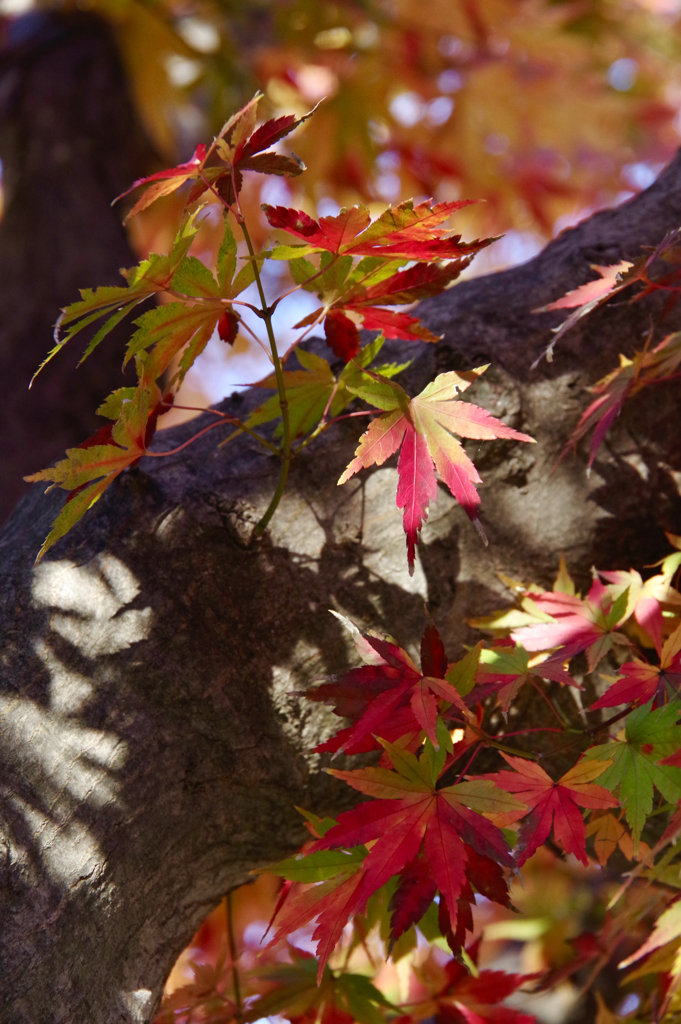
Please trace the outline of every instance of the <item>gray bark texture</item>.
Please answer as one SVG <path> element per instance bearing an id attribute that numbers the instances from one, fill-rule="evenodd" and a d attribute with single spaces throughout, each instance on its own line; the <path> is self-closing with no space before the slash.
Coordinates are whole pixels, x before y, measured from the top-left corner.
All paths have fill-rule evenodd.
<path id="1" fill-rule="evenodd" d="M 444 488 L 423 531 L 415 575 L 408 577 L 393 462 L 336 487 L 360 432 L 355 421 L 341 423 L 295 460 L 287 493 L 263 541 L 249 546 L 250 529 L 269 501 L 278 472 L 277 460 L 248 439 L 217 449 L 221 428 L 169 459 L 148 459 L 118 480 L 79 526 L 34 568 L 34 556 L 65 496 L 35 492 L 21 502 L 0 538 L 2 574 L 0 720 L 0 1021 L 15 1024 L 140 1024 L 153 1018 L 168 971 L 201 920 L 230 888 L 247 881 L 249 870 L 293 851 L 304 836 L 293 804 L 335 814 L 348 798 L 306 751 L 339 724 L 329 711 L 294 694 L 352 664 L 353 648 L 328 608 L 390 633 L 412 651 L 418 646 L 428 605 L 453 659 L 475 635 L 464 620 L 510 602 L 497 573 L 549 585 L 562 553 L 582 586 L 592 568 L 640 568 L 668 551 L 663 530 L 681 531 L 681 464 L 675 382 L 650 389 L 629 404 L 587 478 L 584 456 L 553 465 L 588 398 L 583 388 L 641 345 L 657 300 L 606 307 L 565 338 L 552 364 L 529 370 L 560 317 L 530 312 L 593 276 L 589 266 L 635 256 L 681 222 L 681 157 L 677 157 L 645 194 L 566 231 L 531 262 L 516 269 L 466 282 L 420 307 L 427 326 L 445 336 L 437 346 L 391 345 L 391 355 L 416 357 L 402 379 L 413 394 L 439 372 L 492 362 L 470 398 L 538 439 L 536 446 L 499 442 L 470 447 L 482 474 L 482 517 L 490 542 L 488 549 Z M 208 416 L 156 437 L 156 450 L 170 449 L 212 419 Z M 222 408 L 240 415 L 263 398 L 253 391 L 224 401 Z"/>

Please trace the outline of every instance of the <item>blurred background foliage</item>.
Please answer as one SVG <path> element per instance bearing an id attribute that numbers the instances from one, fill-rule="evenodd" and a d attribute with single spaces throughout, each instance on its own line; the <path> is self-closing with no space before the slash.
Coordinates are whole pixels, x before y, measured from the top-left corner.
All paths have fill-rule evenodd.
<path id="1" fill-rule="evenodd" d="M 465 237 L 504 233 L 504 238 L 479 257 L 470 273 L 488 272 L 528 259 L 554 234 L 601 207 L 619 203 L 649 185 L 678 146 L 681 127 L 680 0 L 326 0 L 81 0 L 44 6 L 91 11 L 107 20 L 117 37 L 137 111 L 158 156 L 149 172 L 189 157 L 197 144 L 217 132 L 226 118 L 261 88 L 265 96 L 260 115 L 301 114 L 322 100 L 317 115 L 286 142 L 307 165 L 307 173 L 290 182 L 251 175 L 245 199 L 258 242 L 265 244 L 268 228 L 258 209 L 261 200 L 325 214 L 360 201 L 376 212 L 387 203 L 407 198 L 480 198 L 486 202 L 461 212 L 456 222 Z M 233 353 L 209 348 L 203 371 L 195 371 L 184 386 L 183 401 L 200 405 L 219 399 L 233 382 L 253 380 L 257 369 L 242 338 Z M 177 199 L 171 197 L 131 221 L 130 238 L 140 256 L 167 248 L 176 225 Z M 193 251 L 210 263 L 215 257 L 219 218 L 207 216 Z M 30 10 L 35 0 L 0 0 L 5 20 Z"/>
<path id="2" fill-rule="evenodd" d="M 430 1021 L 439 1024 L 511 1024 L 514 1019 L 503 1015 L 510 1008 L 536 1018 L 537 1024 L 565 1024 L 570 1021 L 610 1024 L 639 1020 L 639 1012 L 664 991 L 664 965 L 649 964 L 624 976 L 616 965 L 646 938 L 654 920 L 669 900 L 658 887 L 631 887 L 611 915 L 607 905 L 620 885 L 615 873 L 601 870 L 593 862 L 585 869 L 575 858 L 558 855 L 544 847 L 529 860 L 511 887 L 512 910 L 478 897 L 469 949 L 479 942 L 477 969 L 533 975 L 545 973 L 538 991 L 520 990 L 498 1005 L 488 1007 L 488 1016 L 456 1015 L 456 1008 L 430 1006 Z M 389 959 L 381 937 L 380 909 L 366 923 L 348 927 L 329 964 L 337 978 L 347 971 L 369 979 L 394 1006 L 405 1008 L 422 1000 L 428 1010 L 428 992 L 437 989 L 437 974 L 452 957 L 444 939 L 429 942 L 413 927 L 396 945 Z M 166 984 L 163 1005 L 154 1024 L 231 1024 L 236 1018 L 226 899 L 203 923 L 177 962 Z M 252 1006 L 257 996 L 271 994 L 275 968 L 313 950 L 312 927 L 300 929 L 284 943 L 263 952 L 262 940 L 276 903 L 280 880 L 266 873 L 231 895 L 232 932 L 245 1007 Z M 353 1017 L 339 1010 L 312 1005 L 304 1012 L 295 1002 L 313 1002 L 316 961 L 307 987 L 303 981 L 289 1011 L 263 1018 L 255 1024 L 284 1024 L 286 1019 L 307 1024 L 351 1024 Z"/>
<path id="3" fill-rule="evenodd" d="M 304 205 L 389 202 L 409 196 L 443 198 L 484 197 L 487 206 L 469 214 L 476 233 L 520 231 L 544 238 L 586 209 L 610 204 L 647 184 L 678 145 L 680 97 L 678 0 L 412 0 L 148 0 L 83 0 L 76 6 L 103 15 L 115 29 L 140 115 L 163 163 L 189 157 L 196 144 L 217 131 L 225 119 L 260 87 L 266 96 L 263 118 L 286 112 L 303 113 L 323 98 L 322 109 L 293 141 L 309 172 L 295 182 L 294 199 Z M 5 5 L 25 5 L 28 0 L 4 0 Z"/>

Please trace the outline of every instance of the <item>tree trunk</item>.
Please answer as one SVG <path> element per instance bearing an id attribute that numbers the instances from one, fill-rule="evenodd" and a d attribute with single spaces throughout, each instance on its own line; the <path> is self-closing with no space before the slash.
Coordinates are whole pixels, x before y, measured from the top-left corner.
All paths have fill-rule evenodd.
<path id="1" fill-rule="evenodd" d="M 78 298 L 78 288 L 122 283 L 118 269 L 136 263 L 125 236 L 118 211 L 109 209 L 113 199 L 129 186 L 148 154 L 127 93 L 123 71 L 111 34 L 101 20 L 85 14 L 62 14 L 37 11 L 11 22 L 9 43 L 0 56 L 0 157 L 2 161 L 5 209 L 0 225 L 0 372 L 1 386 L 0 419 L 1 455 L 0 524 L 28 489 L 21 477 L 49 464 L 68 447 L 78 444 L 98 427 L 94 410 L 117 383 L 123 384 L 119 346 L 102 346 L 79 370 L 75 368 L 85 346 L 79 337 L 61 357 L 47 366 L 29 393 L 30 379 L 53 345 L 53 328 L 62 307 Z"/>
<path id="2" fill-rule="evenodd" d="M 534 447 L 497 441 L 473 452 L 485 481 L 481 490 L 488 549 L 443 488 L 423 532 L 415 575 L 409 578 L 392 466 L 377 468 L 339 489 L 335 484 L 354 447 L 360 428 L 346 420 L 295 460 L 288 491 L 265 539 L 249 547 L 250 528 L 269 500 L 277 477 L 277 462 L 248 439 L 217 450 L 218 430 L 168 460 L 150 458 L 118 480 L 78 527 L 34 569 L 35 554 L 64 498 L 60 491 L 24 499 L 0 538 L 2 569 L 2 809 L 0 871 L 2 1022 L 140 1022 L 152 1020 L 168 970 L 200 921 L 228 889 L 247 880 L 248 870 L 292 851 L 303 836 L 293 804 L 335 814 L 348 798 L 305 752 L 338 724 L 330 713 L 296 695 L 319 677 L 344 670 L 353 652 L 330 608 L 389 632 L 413 651 L 421 634 L 426 599 L 452 659 L 473 635 L 464 618 L 509 602 L 497 571 L 528 581 L 550 584 L 561 552 L 583 585 L 594 562 L 602 569 L 640 567 L 667 552 L 663 529 L 680 532 L 676 384 L 651 389 L 628 405 L 589 479 L 583 458 L 569 458 L 550 472 L 587 399 L 583 388 L 642 343 L 656 300 L 601 310 L 561 343 L 554 363 L 529 371 L 556 320 L 530 312 L 592 276 L 588 266 L 634 256 L 681 222 L 681 156 L 646 193 L 563 234 L 530 264 L 466 283 L 421 306 L 428 326 L 446 336 L 437 346 L 391 345 L 392 355 L 417 357 L 403 380 L 412 393 L 441 370 L 492 362 L 472 398 L 539 441 Z M 204 425 L 200 419 L 157 437 L 156 449 L 170 449 Z M 227 400 L 221 408 L 241 414 L 262 398 L 253 392 Z"/>

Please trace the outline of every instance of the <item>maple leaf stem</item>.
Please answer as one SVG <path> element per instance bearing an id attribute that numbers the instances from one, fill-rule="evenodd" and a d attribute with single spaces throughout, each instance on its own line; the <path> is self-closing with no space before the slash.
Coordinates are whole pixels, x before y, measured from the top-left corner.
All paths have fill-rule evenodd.
<path id="1" fill-rule="evenodd" d="M 373 409 L 371 410 L 367 410 L 344 414 L 334 418 L 327 423 L 326 426 L 330 426 L 345 419 L 371 415 L 378 415 L 378 410 Z"/>
<path id="2" fill-rule="evenodd" d="M 509 733 L 504 733 L 507 738 L 519 735 L 523 735 L 536 732 L 546 732 L 546 731 L 563 733 L 565 729 L 557 729 L 553 727 L 538 727 L 534 728 L 524 729 Z"/>
<path id="3" fill-rule="evenodd" d="M 164 291 L 183 302 L 189 308 L 199 307 L 206 304 L 206 299 L 194 296 L 188 296 L 184 293 L 172 288 L 165 288 Z M 250 303 L 242 300 L 222 298 L 220 300 L 221 305 L 226 306 L 238 305 L 246 307 L 259 316 L 261 311 L 257 307 Z M 188 298 L 193 303 L 192 307 L 188 304 Z M 214 299 L 209 299 L 208 302 L 214 302 Z"/>
<path id="4" fill-rule="evenodd" d="M 245 321 L 242 319 L 239 324 L 240 329 L 245 330 L 256 342 L 267 356 L 271 363 L 272 359 L 270 349 Z"/>
<path id="5" fill-rule="evenodd" d="M 631 706 L 627 705 L 626 709 L 613 716 L 604 722 L 586 729 L 570 730 L 577 733 L 574 737 L 562 746 L 543 753 L 539 754 L 537 760 L 541 760 L 547 757 L 559 754 L 582 741 L 583 737 L 596 735 L 605 730 L 631 712 Z"/>
<path id="6" fill-rule="evenodd" d="M 343 419 L 352 418 L 360 416 L 376 415 L 377 410 L 368 410 L 343 415 L 336 417 L 329 421 L 325 422 L 322 421 L 310 436 L 297 447 L 296 455 L 320 434 L 331 426 Z"/>
<path id="7" fill-rule="evenodd" d="M 225 208 L 234 215 L 236 220 L 242 225 L 240 220 L 241 214 L 237 215 L 229 203 L 220 195 L 212 184 L 208 182 L 202 170 L 201 169 L 200 174 L 202 179 L 208 190 L 211 191 L 221 204 Z"/>
<path id="8" fill-rule="evenodd" d="M 328 414 L 339 385 L 339 381 L 336 381 L 326 404 L 321 420 L 322 424 L 326 422 L 326 418 Z"/>
<path id="9" fill-rule="evenodd" d="M 252 241 L 241 211 L 234 174 L 232 170 L 234 191 L 239 212 L 239 221 L 253 264 L 255 281 L 261 304 L 261 314 L 266 327 L 277 384 L 283 426 L 282 465 L 278 485 L 267 509 L 253 531 L 252 538 L 254 540 L 261 536 L 275 512 L 285 490 L 291 462 L 291 436 L 289 406 L 285 388 L 282 365 L 278 352 L 272 322 L 272 309 L 268 306 Z"/>
<path id="10" fill-rule="evenodd" d="M 290 289 L 278 297 L 274 302 L 271 308 L 272 314 L 282 300 L 295 292 L 302 289 L 327 272 L 332 267 L 339 257 L 339 253 L 335 253 L 333 258 L 327 266 L 323 267 L 314 274 L 304 281 L 291 287 Z"/>
<path id="11" fill-rule="evenodd" d="M 200 431 L 181 445 L 171 450 L 160 452 L 154 452 L 145 448 L 144 452 L 145 456 L 160 458 L 176 454 L 178 453 L 208 432 L 216 427 L 220 426 L 226 421 L 222 420 L 218 420 Z M 228 422 L 239 423 L 233 419 L 228 419 Z"/>
<path id="12" fill-rule="evenodd" d="M 243 431 L 261 443 L 275 454 L 279 456 L 280 452 L 277 447 L 235 417 L 233 417 L 214 409 L 182 405 L 166 402 L 158 403 L 169 408 L 190 411 L 197 411 L 203 413 L 210 413 L 220 417 L 226 422 L 238 426 L 238 429 L 228 438 L 220 443 L 221 447 L 229 440 Z M 153 456 L 155 453 L 148 452 Z"/>
<path id="13" fill-rule="evenodd" d="M 231 890 L 225 898 L 225 907 L 228 936 L 232 969 L 235 1002 L 236 1004 L 236 1019 L 240 1021 L 243 1016 L 243 1009 L 239 973 L 237 965 L 237 954 L 233 923 L 232 896 Z"/>
<path id="14" fill-rule="evenodd" d="M 542 697 L 549 707 L 563 729 L 564 729 L 566 724 L 550 697 L 545 692 L 534 677 L 530 676 L 534 688 Z"/>
<path id="15" fill-rule="evenodd" d="M 282 365 L 285 365 L 289 357 L 293 352 L 310 333 L 323 320 L 325 313 L 323 309 L 320 315 L 303 333 L 303 334 L 292 343 L 281 358 Z"/>
<path id="16" fill-rule="evenodd" d="M 653 384 L 663 384 L 676 379 L 681 378 L 681 372 L 676 373 L 648 380 L 644 379 L 641 380 L 642 386 L 643 387 L 649 386 Z"/>
<path id="17" fill-rule="evenodd" d="M 481 744 L 477 744 L 468 761 L 462 771 L 461 771 L 454 784 L 457 785 L 464 777 L 470 768 L 481 748 Z"/>
<path id="18" fill-rule="evenodd" d="M 611 725 L 623 718 L 630 713 L 631 707 L 628 705 L 625 710 L 618 713 L 599 725 L 583 730 L 585 735 L 593 735 L 605 730 Z"/>
<path id="19" fill-rule="evenodd" d="M 534 761 L 538 760 L 538 755 L 509 746 L 493 739 L 483 732 L 479 732 L 471 723 L 471 729 L 478 734 L 480 742 L 486 745 L 503 751 L 514 756 L 517 756 Z"/>

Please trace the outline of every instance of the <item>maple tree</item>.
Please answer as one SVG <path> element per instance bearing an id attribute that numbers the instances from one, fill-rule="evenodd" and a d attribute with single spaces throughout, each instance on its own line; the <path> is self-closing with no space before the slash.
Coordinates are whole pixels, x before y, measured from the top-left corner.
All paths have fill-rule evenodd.
<path id="1" fill-rule="evenodd" d="M 363 664 L 305 694 L 313 702 L 327 702 L 350 724 L 312 753 L 373 753 L 381 759 L 364 767 L 326 769 L 368 799 L 332 820 L 304 812 L 311 838 L 298 854 L 269 868 L 283 880 L 261 961 L 244 968 L 228 919 L 229 944 L 211 969 L 195 963 L 192 983 L 169 994 L 159 1019 L 249 1022 L 280 1013 L 295 1024 L 438 1020 L 527 1024 L 531 1016 L 502 1003 L 515 992 L 537 987 L 549 970 L 504 972 L 478 968 L 477 915 L 483 903 L 511 911 L 518 873 L 547 847 L 560 862 L 607 865 L 619 855 L 634 864 L 614 904 L 642 879 L 658 893 L 678 882 L 681 724 L 678 698 L 681 595 L 673 584 L 681 559 L 672 553 L 659 574 L 644 581 L 638 572 L 598 570 L 583 597 L 562 562 L 553 590 L 507 581 L 518 604 L 472 624 L 491 634 L 450 663 L 435 624 L 425 626 L 420 665 L 394 639 L 347 624 Z M 69 493 L 38 558 L 78 523 L 116 477 L 142 457 L 171 455 L 152 444 L 158 421 L 171 407 L 184 377 L 214 334 L 231 346 L 245 326 L 243 306 L 255 312 L 266 326 L 272 370 L 257 386 L 275 393 L 244 419 L 211 409 L 216 419 L 180 447 L 217 428 L 229 428 L 223 443 L 246 434 L 277 458 L 281 473 L 270 503 L 248 539 L 254 544 L 277 512 L 293 458 L 341 418 L 372 417 L 339 483 L 398 454 L 396 504 L 402 512 L 409 570 L 413 571 L 418 539 L 441 480 L 481 533 L 477 469 L 458 438 L 530 443 L 532 439 L 461 396 L 488 367 L 440 373 L 415 397 L 394 380 L 405 364 L 373 366 L 387 338 L 437 343 L 415 315 L 388 310 L 443 292 L 491 238 L 465 243 L 448 223 L 467 204 L 459 200 L 402 202 L 373 217 L 363 204 L 315 219 L 302 210 L 265 204 L 264 213 L 277 239 L 257 249 L 240 199 L 247 171 L 297 178 L 301 164 L 271 148 L 310 117 L 277 117 L 258 124 L 258 94 L 189 160 L 138 181 L 132 217 L 176 191 L 183 201 L 181 224 L 168 255 L 152 255 L 124 274 L 126 285 L 88 290 L 62 314 L 52 358 L 79 333 L 103 321 L 85 347 L 85 358 L 140 304 L 155 296 L 165 301 L 137 317 L 124 358 L 137 373 L 137 385 L 116 390 L 98 410 L 110 423 L 55 465 L 32 475 Z M 268 259 L 289 263 L 295 289 L 314 291 L 321 305 L 295 327 L 302 332 L 288 351 L 279 353 L 272 315 L 286 294 L 267 300 L 261 270 Z M 376 931 L 382 961 L 411 958 L 408 995 L 389 999 L 378 981 L 350 968 L 350 956 Z M 633 281 L 674 290 L 674 279 L 648 277 L 649 259 L 641 273 L 617 279 L 622 268 L 553 306 L 578 309 L 568 326 Z M 222 238 L 214 271 L 190 251 L 207 198 L 220 201 Z M 667 339 L 641 356 L 631 384 L 676 372 L 674 342 Z M 551 726 L 505 728 L 531 686 L 550 709 Z M 615 955 L 621 935 L 603 932 L 591 944 L 572 935 L 579 964 L 604 964 Z M 673 906 L 643 942 L 638 957 L 678 943 L 678 920 Z M 647 965 L 663 979 L 665 1007 L 671 1008 L 680 970 L 668 956 Z M 299 345 L 319 324 L 336 362 Z M 600 422 L 599 442 L 625 396 L 620 383 Z M 646 910 L 630 900 L 621 926 L 644 927 Z M 657 1001 L 647 992 L 645 1012 L 658 1021 Z M 242 297 L 252 284 L 260 296 L 257 308 Z M 359 326 L 381 333 L 363 346 Z M 291 938 L 302 931 L 313 953 Z M 473 775 L 475 760 L 491 770 Z M 562 693 L 574 694 L 572 711 Z M 603 708 L 620 708 L 608 719 Z"/>

